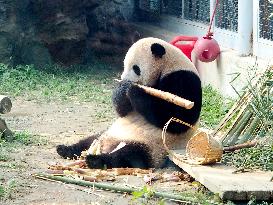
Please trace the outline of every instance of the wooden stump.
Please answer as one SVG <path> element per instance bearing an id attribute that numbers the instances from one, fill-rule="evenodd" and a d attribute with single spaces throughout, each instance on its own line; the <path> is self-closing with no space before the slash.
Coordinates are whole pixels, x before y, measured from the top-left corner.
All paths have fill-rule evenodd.
<path id="1" fill-rule="evenodd" d="M 11 111 L 12 106 L 12 102 L 11 102 L 10 98 L 6 97 L 8 96 L 0 95 L 0 112 L 1 114 L 5 114 Z"/>
<path id="2" fill-rule="evenodd" d="M 4 120 L 0 118 L 0 138 L 2 138 L 9 141 L 13 139 L 13 133 L 7 126 Z"/>

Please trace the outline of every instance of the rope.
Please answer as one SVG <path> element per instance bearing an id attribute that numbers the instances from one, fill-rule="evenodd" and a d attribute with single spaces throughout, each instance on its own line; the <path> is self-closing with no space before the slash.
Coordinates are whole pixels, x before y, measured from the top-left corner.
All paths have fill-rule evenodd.
<path id="1" fill-rule="evenodd" d="M 216 12 L 218 4 L 219 4 L 219 0 L 216 0 L 215 6 L 213 12 L 210 22 L 208 32 L 206 36 L 207 38 L 211 38 L 213 36 L 213 32 L 211 32 L 211 29 L 213 22 Z"/>

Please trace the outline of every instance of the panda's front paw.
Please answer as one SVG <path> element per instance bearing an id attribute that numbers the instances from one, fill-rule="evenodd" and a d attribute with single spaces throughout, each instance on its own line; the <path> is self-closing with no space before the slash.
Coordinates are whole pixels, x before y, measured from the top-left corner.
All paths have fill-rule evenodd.
<path id="1" fill-rule="evenodd" d="M 94 169 L 104 169 L 105 167 L 108 168 L 112 168 L 111 158 L 109 154 L 103 154 L 99 155 L 87 155 L 86 158 L 86 163 L 89 168 Z"/>
<path id="2" fill-rule="evenodd" d="M 124 94 L 127 95 L 129 91 L 132 87 L 133 86 L 133 82 L 128 80 L 122 80 L 119 85 L 119 86 L 123 91 Z"/>
<path id="3" fill-rule="evenodd" d="M 128 94 L 128 92 L 132 86 L 133 85 L 131 81 L 121 81 L 117 88 L 113 91 L 112 100 L 114 106 L 116 110 L 120 117 L 123 117 L 133 110 L 132 106 L 127 94 Z"/>

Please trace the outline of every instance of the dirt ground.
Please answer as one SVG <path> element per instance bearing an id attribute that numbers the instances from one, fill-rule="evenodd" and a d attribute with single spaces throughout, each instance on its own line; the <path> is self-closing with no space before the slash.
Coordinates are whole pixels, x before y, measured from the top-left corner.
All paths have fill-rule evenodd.
<path id="1" fill-rule="evenodd" d="M 14 166 L 0 166 L 0 173 L 4 173 L 0 180 L 6 181 L 13 179 L 16 183 L 16 188 L 10 199 L 4 201 L 0 201 L 0 204 L 15 204 L 26 205 L 43 204 L 47 205 L 52 204 L 117 204 L 132 204 L 132 197 L 122 194 L 113 193 L 105 191 L 89 189 L 72 185 L 66 185 L 54 182 L 40 180 L 31 176 L 32 173 L 46 170 L 49 162 L 62 162 L 66 161 L 58 156 L 55 150 L 55 146 L 62 143 L 69 144 L 79 140 L 82 137 L 106 129 L 111 123 L 113 119 L 107 120 L 101 120 L 96 117 L 96 113 L 101 111 L 93 103 L 39 103 L 32 101 L 26 101 L 18 99 L 13 102 L 13 110 L 8 114 L 3 116 L 11 130 L 25 130 L 38 135 L 45 139 L 47 143 L 41 145 L 37 144 L 26 146 L 22 146 L 9 154 Z M 181 191 L 189 188 L 191 186 L 186 182 L 181 182 L 177 183 L 171 182 L 158 184 L 155 187 L 170 192 L 176 190 Z M 129 177 L 126 176 L 119 178 L 118 182 L 124 185 L 124 183 L 136 186 L 143 187 L 144 185 L 143 179 L 135 177 Z M 158 204 L 158 201 L 152 201 L 151 204 Z M 11 162 L 0 162 L 6 164 Z M 134 201 L 133 204 L 139 204 Z"/>

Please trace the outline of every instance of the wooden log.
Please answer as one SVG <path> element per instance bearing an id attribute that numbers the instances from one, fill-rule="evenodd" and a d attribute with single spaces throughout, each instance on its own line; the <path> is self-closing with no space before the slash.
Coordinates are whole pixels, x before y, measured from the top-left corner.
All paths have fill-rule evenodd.
<path id="1" fill-rule="evenodd" d="M 0 112 L 1 114 L 5 114 L 11 111 L 12 106 L 12 102 L 11 102 L 10 98 L 6 97 L 8 96 L 0 95 Z"/>
<path id="2" fill-rule="evenodd" d="M 6 140 L 11 141 L 13 138 L 13 132 L 9 129 L 8 128 L 4 120 L 0 118 L 0 138 L 2 137 Z"/>

